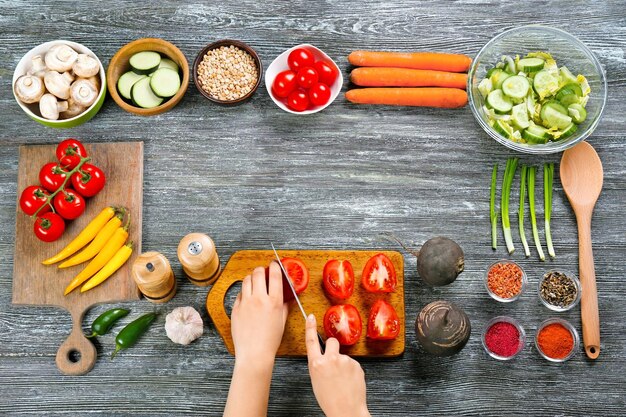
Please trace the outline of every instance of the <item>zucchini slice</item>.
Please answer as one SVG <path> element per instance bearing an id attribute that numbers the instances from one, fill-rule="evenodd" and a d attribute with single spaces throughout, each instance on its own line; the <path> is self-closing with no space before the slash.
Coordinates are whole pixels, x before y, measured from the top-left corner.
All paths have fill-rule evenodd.
<path id="1" fill-rule="evenodd" d="M 155 70 L 159 67 L 161 61 L 161 57 L 159 53 L 152 51 L 143 51 L 135 54 L 130 57 L 129 63 L 133 71 L 139 74 L 149 74 Z"/>
<path id="2" fill-rule="evenodd" d="M 134 84 L 131 91 L 131 95 L 133 104 L 139 107 L 146 108 L 153 108 L 158 106 L 162 103 L 164 99 L 156 95 L 153 91 L 150 86 L 150 82 L 151 78 L 146 76 Z"/>

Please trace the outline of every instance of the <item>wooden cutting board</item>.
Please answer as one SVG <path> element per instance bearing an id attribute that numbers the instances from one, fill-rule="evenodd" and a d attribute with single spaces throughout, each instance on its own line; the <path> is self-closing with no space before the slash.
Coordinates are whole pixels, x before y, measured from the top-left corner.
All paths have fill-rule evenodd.
<path id="1" fill-rule="evenodd" d="M 325 295 L 322 285 L 322 276 L 323 268 L 327 261 L 333 259 L 351 261 L 355 275 L 355 292 L 346 302 L 354 305 L 360 312 L 363 328 L 361 339 L 354 346 L 342 346 L 341 352 L 354 357 L 395 357 L 401 355 L 405 348 L 404 272 L 403 255 L 395 251 L 334 251 L 312 250 L 279 250 L 280 257 L 295 257 L 303 261 L 309 269 L 310 280 L 307 288 L 299 297 L 307 314 L 316 315 L 319 333 L 324 335 L 323 318 L 326 311 L 332 304 Z M 242 279 L 258 266 L 268 266 L 275 257 L 272 250 L 245 250 L 234 253 L 208 295 L 206 303 L 207 309 L 229 352 L 234 355 L 234 347 L 230 328 L 231 324 L 224 305 L 226 293 L 231 286 Z M 386 294 L 381 293 L 375 294 L 365 291 L 360 284 L 363 269 L 368 259 L 381 252 L 386 254 L 392 261 L 396 270 L 398 283 L 395 292 Z M 366 338 L 367 324 L 370 308 L 376 300 L 383 298 L 395 308 L 400 319 L 401 329 L 398 337 L 391 341 L 371 341 Z M 283 338 L 277 356 L 306 356 L 306 348 L 304 340 L 305 330 L 305 322 L 294 300 L 288 317 Z"/>
<path id="2" fill-rule="evenodd" d="M 70 335 L 60 347 L 56 356 L 56 363 L 61 372 L 72 375 L 85 374 L 93 368 L 97 355 L 94 345 L 83 335 L 82 320 L 85 312 L 95 305 L 139 299 L 139 292 L 130 274 L 130 268 L 137 254 L 141 253 L 142 231 L 143 159 L 143 142 L 129 142 L 125 143 L 85 144 L 86 149 L 94 164 L 100 167 L 106 174 L 106 185 L 98 195 L 88 200 L 85 213 L 79 218 L 66 224 L 66 231 L 59 240 L 49 243 L 40 242 L 33 233 L 33 220 L 19 209 L 19 195 L 28 185 L 39 184 L 38 175 L 40 168 L 47 162 L 55 161 L 55 145 L 21 146 L 19 151 L 18 184 L 12 302 L 16 305 L 54 306 L 68 310 L 72 316 L 73 325 Z M 129 240 L 135 244 L 132 258 L 103 284 L 82 294 L 78 289 L 66 296 L 62 295 L 64 289 L 85 264 L 61 270 L 55 266 L 45 266 L 40 262 L 55 254 L 74 238 L 101 210 L 108 205 L 124 206 L 129 209 L 131 217 Z"/>

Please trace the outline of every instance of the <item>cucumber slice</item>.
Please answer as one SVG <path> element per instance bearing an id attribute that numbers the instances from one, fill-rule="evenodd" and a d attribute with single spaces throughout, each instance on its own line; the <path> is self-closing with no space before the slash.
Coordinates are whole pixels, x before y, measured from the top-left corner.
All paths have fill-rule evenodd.
<path id="1" fill-rule="evenodd" d="M 556 99 L 560 101 L 562 100 L 562 98 L 568 95 L 574 94 L 579 97 L 583 97 L 583 94 L 581 86 L 577 83 L 569 83 L 564 86 L 560 89 L 559 90 L 556 95 Z"/>
<path id="2" fill-rule="evenodd" d="M 573 93 L 569 94 L 561 95 L 561 98 L 559 99 L 560 103 L 564 106 L 569 106 L 573 104 L 577 104 L 580 103 L 580 97 Z"/>
<path id="3" fill-rule="evenodd" d="M 495 131 L 497 132 L 506 138 L 509 139 L 513 133 L 513 129 L 505 122 L 501 120 L 496 120 L 493 125 Z"/>
<path id="4" fill-rule="evenodd" d="M 120 76 L 117 83 L 117 88 L 120 95 L 127 100 L 131 100 L 131 91 L 134 84 L 141 79 L 145 78 L 147 75 L 139 75 L 132 71 L 129 71 Z"/>
<path id="5" fill-rule="evenodd" d="M 542 106 L 542 110 L 546 108 L 551 107 L 553 108 L 559 112 L 564 115 L 568 115 L 568 111 L 566 107 L 565 107 L 560 103 L 554 100 L 550 100 L 545 102 Z"/>
<path id="6" fill-rule="evenodd" d="M 577 126 L 573 123 L 564 128 L 561 135 L 559 139 L 562 139 L 572 135 L 573 134 L 577 131 Z"/>
<path id="7" fill-rule="evenodd" d="M 134 84 L 131 91 L 132 101 L 136 106 L 144 108 L 151 108 L 159 106 L 163 101 L 164 99 L 155 95 L 150 86 L 150 82 L 151 78 L 146 76 Z"/>
<path id="8" fill-rule="evenodd" d="M 559 68 L 559 70 L 561 81 L 562 84 L 575 83 L 577 82 L 577 78 L 571 73 L 567 67 L 563 66 Z"/>
<path id="9" fill-rule="evenodd" d="M 130 57 L 129 63 L 133 71 L 139 74 L 149 74 L 158 68 L 161 61 L 161 57 L 159 53 L 151 51 L 143 51 L 135 54 Z"/>
<path id="10" fill-rule="evenodd" d="M 486 101 L 488 106 L 494 109 L 495 113 L 502 114 L 508 113 L 512 109 L 513 105 L 512 101 L 504 95 L 502 90 L 496 89 L 489 93 Z"/>
<path id="11" fill-rule="evenodd" d="M 524 129 L 528 128 L 530 124 L 528 114 L 527 107 L 525 103 L 521 103 L 512 107 L 511 119 L 515 127 L 519 129 Z"/>
<path id="12" fill-rule="evenodd" d="M 522 138 L 526 140 L 531 143 L 542 144 L 547 143 L 550 137 L 548 130 L 538 125 L 532 124 L 526 129 L 522 131 Z"/>
<path id="13" fill-rule="evenodd" d="M 545 61 L 539 58 L 524 58 L 520 59 L 517 65 L 519 71 L 522 71 L 526 73 L 531 73 L 536 72 L 542 70 L 545 64 Z"/>
<path id="14" fill-rule="evenodd" d="M 553 94 L 558 90 L 558 79 L 552 75 L 552 73 L 546 70 L 542 70 L 536 73 L 533 81 L 533 85 L 535 92 L 539 95 L 541 99 Z"/>
<path id="15" fill-rule="evenodd" d="M 502 84 L 502 90 L 504 94 L 512 98 L 521 99 L 525 97 L 530 87 L 530 85 L 526 77 L 518 75 L 506 78 Z"/>
<path id="16" fill-rule="evenodd" d="M 492 84 L 494 89 L 498 89 L 501 88 L 502 84 L 505 80 L 511 76 L 512 75 L 503 70 L 498 68 L 496 68 L 491 75 L 490 80 L 491 78 Z"/>
<path id="17" fill-rule="evenodd" d="M 174 96 L 180 88 L 181 84 L 180 77 L 177 71 L 175 71 L 169 68 L 161 68 L 154 72 L 154 73 L 150 79 L 150 87 L 157 96 L 166 98 Z"/>
<path id="18" fill-rule="evenodd" d="M 573 118 L 572 119 L 574 123 L 578 124 L 583 123 L 587 116 L 587 114 L 586 110 L 581 104 L 575 103 L 568 106 L 568 115 Z"/>
<path id="19" fill-rule="evenodd" d="M 563 114 L 557 110 L 552 106 L 543 106 L 541 113 L 541 118 L 545 127 L 551 128 L 564 129 L 568 127 L 572 122 L 572 118 L 568 116 Z"/>

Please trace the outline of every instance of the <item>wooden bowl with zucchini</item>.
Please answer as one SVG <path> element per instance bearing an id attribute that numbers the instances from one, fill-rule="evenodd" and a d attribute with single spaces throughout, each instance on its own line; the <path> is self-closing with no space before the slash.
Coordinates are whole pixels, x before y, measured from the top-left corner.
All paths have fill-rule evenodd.
<path id="1" fill-rule="evenodd" d="M 120 49 L 112 58 L 107 70 L 107 85 L 110 95 L 121 108 L 131 113 L 144 116 L 150 116 L 163 113 L 174 107 L 183 98 L 189 83 L 189 66 L 186 57 L 175 45 L 162 39 L 156 38 L 141 38 L 127 44 Z"/>

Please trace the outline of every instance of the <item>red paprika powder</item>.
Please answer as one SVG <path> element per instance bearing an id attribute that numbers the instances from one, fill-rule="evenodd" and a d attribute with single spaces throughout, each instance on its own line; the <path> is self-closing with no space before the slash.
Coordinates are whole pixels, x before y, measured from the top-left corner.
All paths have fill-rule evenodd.
<path id="1" fill-rule="evenodd" d="M 516 326 L 508 322 L 502 321 L 501 322 L 497 322 L 490 326 L 485 335 L 485 342 L 487 349 L 496 355 L 507 358 L 515 355 L 520 348 L 520 333 Z"/>
<path id="2" fill-rule="evenodd" d="M 538 346 L 545 355 L 554 359 L 563 359 L 569 355 L 574 346 L 574 339 L 572 333 L 563 325 L 559 323 L 552 323 L 542 328 L 539 332 L 537 339 Z"/>

